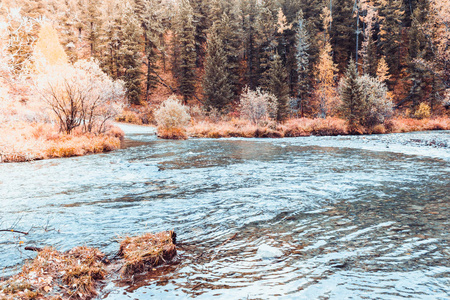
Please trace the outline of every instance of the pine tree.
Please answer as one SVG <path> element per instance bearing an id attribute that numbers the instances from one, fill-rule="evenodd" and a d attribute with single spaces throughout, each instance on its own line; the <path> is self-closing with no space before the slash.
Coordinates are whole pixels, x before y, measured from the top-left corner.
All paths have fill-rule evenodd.
<path id="1" fill-rule="evenodd" d="M 347 62 L 350 57 L 355 55 L 356 36 L 355 34 L 357 30 L 357 16 L 356 11 L 354 8 L 355 0 L 339 0 L 333 2 L 332 25 L 330 31 L 330 42 L 333 48 L 333 55 L 334 61 L 338 66 L 339 70 L 342 72 L 346 67 Z"/>
<path id="2" fill-rule="evenodd" d="M 175 50 L 174 57 L 174 66 L 175 76 L 178 83 L 179 90 L 183 97 L 183 102 L 187 105 L 187 101 L 193 97 L 195 93 L 196 75 L 196 58 L 197 58 L 195 50 L 195 28 L 193 24 L 193 10 L 188 0 L 181 0 L 178 13 L 175 20 L 175 38 L 173 48 Z"/>
<path id="3" fill-rule="evenodd" d="M 132 104 L 138 105 L 141 104 L 141 94 L 142 90 L 141 88 L 142 72 L 141 68 L 142 64 L 142 45 L 140 44 L 142 35 L 142 30 L 139 22 L 135 16 L 132 7 L 128 6 L 126 9 L 124 17 L 127 20 L 123 28 L 123 36 L 121 41 L 120 54 L 120 64 L 124 70 L 123 78 L 127 92 L 128 101 Z"/>
<path id="4" fill-rule="evenodd" d="M 259 15 L 257 16 L 256 23 L 256 27 L 257 33 L 256 37 L 257 49 L 257 61 L 258 69 L 257 73 L 259 78 L 261 78 L 268 68 L 271 57 L 277 46 L 278 46 L 276 38 L 276 20 L 277 6 L 275 0 L 264 0 L 262 4 Z M 258 86 L 262 82 L 257 82 Z"/>
<path id="5" fill-rule="evenodd" d="M 87 33 L 87 39 L 90 45 L 90 56 L 95 57 L 99 57 L 98 49 L 100 41 L 100 37 L 103 33 L 101 31 L 102 27 L 100 15 L 100 12 L 97 6 L 99 2 L 92 1 L 88 2 L 87 10 L 85 13 Z"/>
<path id="6" fill-rule="evenodd" d="M 379 30 L 377 43 L 382 55 L 386 57 L 386 61 L 391 71 L 391 73 L 396 75 L 400 73 L 401 61 L 401 25 L 403 21 L 404 9 L 403 4 L 401 0 L 375 0 L 376 5 L 379 13 Z"/>
<path id="7" fill-rule="evenodd" d="M 257 44 L 258 34 L 256 26 L 256 21 L 260 12 L 260 6 L 256 0 L 243 0 L 241 12 L 242 12 L 242 24 L 243 36 L 244 60 L 246 64 L 245 80 L 245 84 L 249 86 L 253 91 L 256 87 L 258 82 L 259 73 L 258 53 Z"/>
<path id="8" fill-rule="evenodd" d="M 300 9 L 298 16 L 296 36 L 296 53 L 295 53 L 297 69 L 298 79 L 298 88 L 299 108 L 301 112 L 301 115 L 303 118 L 306 104 L 306 100 L 309 94 L 310 86 L 310 77 L 309 73 L 310 55 L 309 53 L 310 49 L 310 40 L 308 32 L 306 28 L 306 22 L 303 17 L 303 13 Z"/>
<path id="9" fill-rule="evenodd" d="M 194 34 L 195 38 L 196 62 L 196 66 L 202 69 L 204 61 L 206 52 L 207 32 L 209 28 L 208 19 L 208 9 L 206 1 L 202 0 L 190 0 L 194 12 L 193 19 L 195 30 Z"/>
<path id="10" fill-rule="evenodd" d="M 429 85 L 433 85 L 434 82 L 431 70 L 423 66 L 423 62 L 431 60 L 433 56 L 431 49 L 428 47 L 429 45 L 427 38 L 424 31 L 425 25 L 427 21 L 427 16 L 429 13 L 429 2 L 425 0 L 418 0 L 416 6 L 411 17 L 412 19 L 411 28 L 409 32 L 410 40 L 409 47 L 409 79 L 411 83 L 409 95 L 412 102 L 411 107 L 414 112 L 417 109 L 420 103 L 426 99 Z"/>
<path id="11" fill-rule="evenodd" d="M 144 46 L 146 71 L 145 90 L 146 100 L 149 101 L 149 97 L 153 89 L 159 84 L 158 73 L 158 67 L 157 63 L 159 59 L 159 50 L 161 47 L 164 31 L 163 20 L 166 13 L 166 9 L 161 0 L 135 0 L 135 13 L 139 18 L 143 32 Z"/>
<path id="12" fill-rule="evenodd" d="M 289 89 L 288 83 L 287 82 L 288 76 L 286 68 L 283 65 L 281 57 L 278 53 L 273 55 L 273 59 L 270 60 L 268 69 L 264 75 L 265 81 L 265 89 L 269 92 L 273 94 L 277 99 L 277 115 L 276 117 L 277 121 L 281 122 L 287 119 L 288 115 Z"/>
<path id="13" fill-rule="evenodd" d="M 355 62 L 351 59 L 347 69 L 344 77 L 341 81 L 339 90 L 342 103 L 341 110 L 344 117 L 348 122 L 351 130 L 357 130 L 358 127 L 364 123 L 365 106 L 364 97 L 363 93 L 362 88 L 358 81 L 359 76 L 357 68 Z"/>
<path id="14" fill-rule="evenodd" d="M 217 22 L 211 27 L 208 41 L 207 56 L 205 67 L 205 73 L 203 81 L 204 99 L 208 108 L 214 108 L 221 112 L 223 112 L 232 101 L 234 97 L 233 90 L 230 80 L 230 75 L 229 70 L 227 67 L 227 59 L 220 33 L 220 23 Z"/>
<path id="15" fill-rule="evenodd" d="M 230 83 L 232 87 L 235 98 L 238 96 L 241 89 L 239 84 L 240 78 L 240 60 L 241 38 L 241 33 L 239 27 L 237 16 L 235 14 L 229 15 L 224 13 L 219 23 L 218 21 L 218 26 L 220 26 L 220 32 L 224 47 L 224 50 L 227 62 L 227 69 L 230 75 L 229 77 Z"/>

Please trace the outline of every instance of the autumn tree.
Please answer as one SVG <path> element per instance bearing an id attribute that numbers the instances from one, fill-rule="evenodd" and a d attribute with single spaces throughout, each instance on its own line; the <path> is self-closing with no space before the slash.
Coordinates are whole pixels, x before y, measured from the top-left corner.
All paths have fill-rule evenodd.
<path id="1" fill-rule="evenodd" d="M 50 23 L 45 23 L 41 26 L 33 55 L 34 59 L 35 67 L 38 72 L 45 73 L 48 67 L 59 66 L 64 65 L 68 63 L 68 58 L 60 42 L 56 31 Z"/>
<path id="2" fill-rule="evenodd" d="M 332 59 L 332 48 L 328 40 L 329 39 L 328 30 L 331 19 L 329 10 L 325 7 L 323 11 L 324 34 L 323 32 L 324 42 L 321 48 L 318 61 L 315 67 L 315 79 L 316 89 L 315 93 L 319 103 L 318 107 L 319 109 L 319 114 L 322 118 L 326 117 L 330 109 L 330 103 L 332 102 L 335 95 L 335 73 L 337 72 L 337 68 Z"/>

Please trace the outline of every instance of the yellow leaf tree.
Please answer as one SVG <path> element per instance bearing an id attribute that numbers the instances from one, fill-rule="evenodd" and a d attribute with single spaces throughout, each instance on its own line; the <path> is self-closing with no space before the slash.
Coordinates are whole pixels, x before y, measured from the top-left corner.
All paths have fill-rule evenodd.
<path id="1" fill-rule="evenodd" d="M 34 52 L 34 58 L 36 70 L 40 73 L 44 73 L 49 68 L 63 65 L 68 64 L 68 58 L 60 42 L 56 31 L 50 23 L 44 23 L 41 27 L 39 33 L 38 38 Z"/>

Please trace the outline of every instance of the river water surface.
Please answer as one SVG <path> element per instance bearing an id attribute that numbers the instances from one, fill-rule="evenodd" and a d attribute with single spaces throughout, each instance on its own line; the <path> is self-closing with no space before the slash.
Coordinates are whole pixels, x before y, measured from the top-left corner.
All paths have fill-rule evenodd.
<path id="1" fill-rule="evenodd" d="M 127 126 L 128 140 L 124 149 L 106 154 L 14 164 L 0 164 L 0 229 L 13 227 L 17 230 L 30 231 L 28 236 L 0 233 L 0 277 L 18 272 L 23 261 L 34 254 L 22 250 L 24 246 L 53 246 L 62 251 L 80 245 L 94 246 L 111 255 L 118 251 L 117 237 L 175 229 L 180 243 L 178 259 L 171 265 L 157 268 L 154 273 L 135 278 L 133 282 L 112 282 L 105 287 L 99 299 L 172 299 L 176 298 L 225 299 L 448 299 L 450 282 L 449 216 L 450 212 L 450 132 L 442 132 L 360 137 L 315 137 L 283 139 L 192 139 L 185 141 L 158 140 L 151 132 Z"/>

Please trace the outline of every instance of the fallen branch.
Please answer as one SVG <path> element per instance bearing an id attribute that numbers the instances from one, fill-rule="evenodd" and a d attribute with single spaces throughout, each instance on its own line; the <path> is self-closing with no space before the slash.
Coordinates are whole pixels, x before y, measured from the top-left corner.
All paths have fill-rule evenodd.
<path id="1" fill-rule="evenodd" d="M 27 232 L 18 231 L 13 229 L 2 229 L 4 230 L 0 230 L 0 232 L 10 232 L 22 234 L 26 235 L 30 234 Z"/>
<path id="2" fill-rule="evenodd" d="M 44 250 L 42 248 L 34 247 L 28 246 L 30 247 L 26 247 L 23 249 L 30 251 L 40 252 Z"/>

